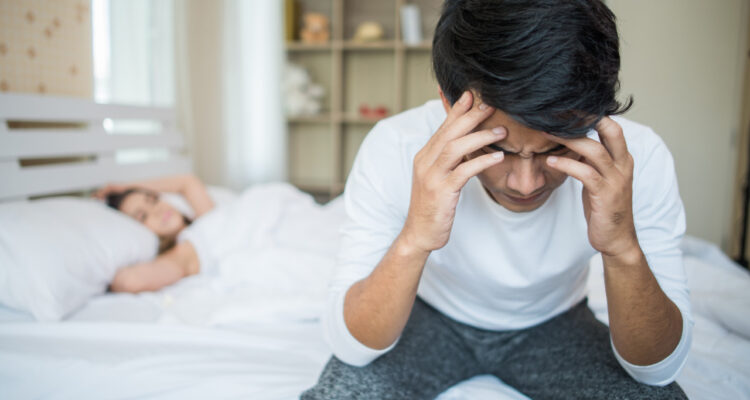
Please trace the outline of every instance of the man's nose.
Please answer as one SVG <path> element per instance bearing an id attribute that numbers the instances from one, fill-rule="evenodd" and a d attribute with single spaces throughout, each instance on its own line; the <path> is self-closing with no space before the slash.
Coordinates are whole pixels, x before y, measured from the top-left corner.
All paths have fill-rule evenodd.
<path id="1" fill-rule="evenodd" d="M 508 177 L 507 184 L 508 188 L 515 191 L 522 196 L 530 196 L 544 186 L 545 182 L 544 176 L 540 167 L 533 156 L 526 158 L 517 157 L 519 158 L 513 163 L 511 172 Z"/>

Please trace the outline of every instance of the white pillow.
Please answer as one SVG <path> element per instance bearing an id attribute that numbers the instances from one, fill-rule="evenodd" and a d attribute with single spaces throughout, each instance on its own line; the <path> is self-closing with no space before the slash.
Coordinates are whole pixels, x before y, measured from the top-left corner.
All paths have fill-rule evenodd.
<path id="1" fill-rule="evenodd" d="M 0 204 L 0 303 L 8 307 L 30 312 L 37 319 L 43 321 L 54 321 L 59 320 L 85 304 L 90 297 L 104 292 L 113 278 L 117 268 L 153 259 L 158 251 L 158 237 L 133 219 L 93 199 L 65 197 L 32 201 L 25 201 Z"/>

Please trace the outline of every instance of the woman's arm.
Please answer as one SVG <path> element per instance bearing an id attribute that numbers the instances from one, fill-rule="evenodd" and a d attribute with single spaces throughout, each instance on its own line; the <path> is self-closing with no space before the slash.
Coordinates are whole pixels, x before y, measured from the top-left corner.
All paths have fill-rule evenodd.
<path id="1" fill-rule="evenodd" d="M 184 241 L 159 256 L 155 260 L 120 269 L 116 274 L 110 286 L 110 290 L 114 292 L 129 292 L 134 293 L 146 291 L 154 291 L 176 282 L 184 277 L 196 274 L 200 271 L 200 263 L 196 252 L 190 241 Z"/>
<path id="2" fill-rule="evenodd" d="M 196 219 L 214 208 L 214 204 L 207 191 L 203 183 L 194 174 L 183 174 L 148 180 L 121 184 L 111 184 L 106 186 L 95 193 L 96 197 L 103 198 L 112 192 L 119 192 L 127 190 L 131 188 L 142 188 L 157 192 L 171 192 L 181 194 L 194 211 Z"/>

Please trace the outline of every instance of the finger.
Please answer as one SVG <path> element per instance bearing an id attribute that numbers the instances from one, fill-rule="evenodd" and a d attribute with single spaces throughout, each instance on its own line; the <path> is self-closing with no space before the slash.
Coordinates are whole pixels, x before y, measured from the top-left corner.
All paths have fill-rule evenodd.
<path id="1" fill-rule="evenodd" d="M 445 171 L 451 170 L 457 166 L 464 157 L 480 149 L 503 139 L 507 136 L 507 130 L 503 127 L 496 127 L 496 128 L 478 131 L 473 133 L 453 140 L 447 143 L 438 157 L 435 163 Z"/>
<path id="2" fill-rule="evenodd" d="M 494 114 L 495 110 L 494 108 L 482 102 L 478 102 L 469 110 L 457 118 L 445 127 L 444 132 L 441 136 L 445 139 L 449 141 L 468 134 L 475 130 L 477 126 L 487 119 L 490 116 Z"/>
<path id="3" fill-rule="evenodd" d="M 479 124 L 494 113 L 494 109 L 486 105 L 478 105 L 456 119 L 452 122 L 443 126 L 430 140 L 427 145 L 429 158 L 433 163 L 443 151 L 444 146 L 451 141 L 455 139 L 472 133 Z"/>
<path id="4" fill-rule="evenodd" d="M 599 135 L 600 139 L 605 147 L 609 152 L 616 163 L 619 163 L 627 159 L 628 151 L 625 139 L 621 126 L 611 118 L 604 116 L 597 124 L 595 128 Z"/>
<path id="5" fill-rule="evenodd" d="M 564 145 L 580 155 L 585 157 L 596 170 L 603 175 L 609 174 L 615 168 L 615 163 L 611 155 L 602 143 L 587 137 L 572 139 L 566 139 L 545 133 L 546 137 L 550 140 Z"/>
<path id="6" fill-rule="evenodd" d="M 546 160 L 547 164 L 553 168 L 562 172 L 582 182 L 585 188 L 595 194 L 599 189 L 603 181 L 603 176 L 594 168 L 586 163 L 565 157 L 548 156 Z"/>
<path id="7" fill-rule="evenodd" d="M 449 175 L 448 180 L 454 191 L 459 191 L 465 186 L 469 179 L 477 175 L 488 168 L 498 164 L 504 160 L 504 153 L 500 151 L 483 155 L 464 162 L 457 166 Z"/>
<path id="8" fill-rule="evenodd" d="M 473 96 L 472 92 L 467 90 L 468 91 L 464 91 L 457 101 L 455 101 L 448 113 L 445 120 L 444 125 L 450 123 L 465 113 L 472 108 L 473 100 Z"/>
<path id="9" fill-rule="evenodd" d="M 437 130 L 429 139 L 423 148 L 425 156 L 428 158 L 430 163 L 432 163 L 441 151 L 446 141 L 443 137 L 449 126 L 459 117 L 464 114 L 472 108 L 473 98 L 473 94 L 469 91 L 464 91 L 461 96 L 451 107 L 448 111 L 445 119 Z"/>

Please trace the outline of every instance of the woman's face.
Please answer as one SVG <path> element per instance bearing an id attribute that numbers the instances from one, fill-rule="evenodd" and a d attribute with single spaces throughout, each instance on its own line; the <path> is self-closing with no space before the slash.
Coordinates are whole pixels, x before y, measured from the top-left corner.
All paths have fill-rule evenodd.
<path id="1" fill-rule="evenodd" d="M 160 237 L 175 237 L 186 225 L 183 216 L 172 206 L 168 203 L 159 199 L 158 195 L 154 193 L 137 191 L 130 194 L 124 199 L 120 206 L 120 211 L 136 219 Z"/>

